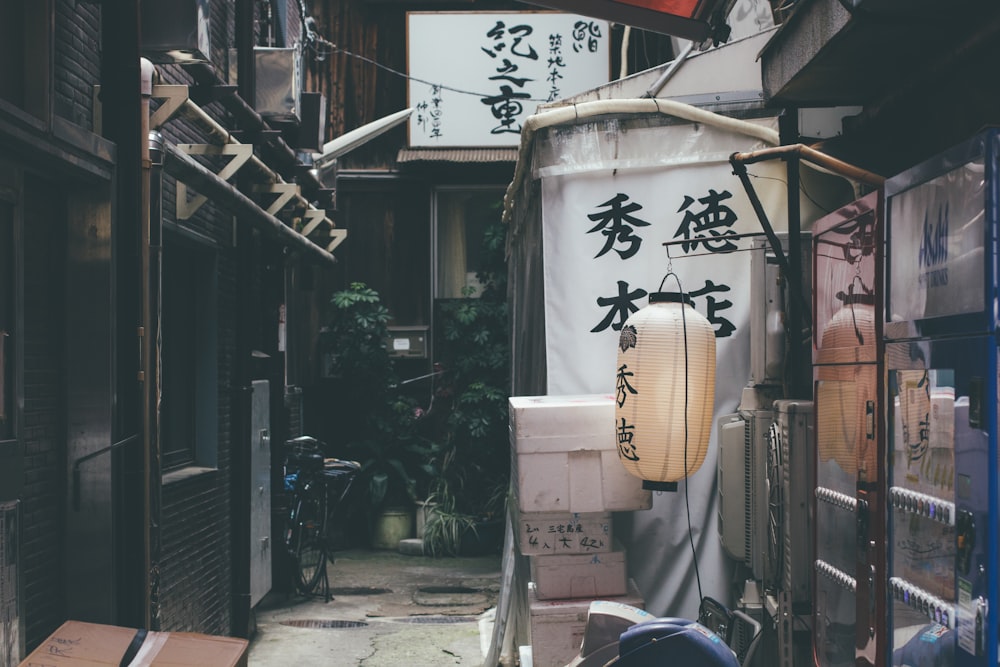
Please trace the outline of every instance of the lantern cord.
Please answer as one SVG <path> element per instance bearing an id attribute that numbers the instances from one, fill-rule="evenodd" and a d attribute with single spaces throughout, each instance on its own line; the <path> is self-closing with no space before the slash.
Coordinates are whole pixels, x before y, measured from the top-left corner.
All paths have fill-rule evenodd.
<path id="1" fill-rule="evenodd" d="M 704 599 L 699 572 L 697 551 L 694 545 L 687 478 L 688 474 L 689 409 L 689 360 L 685 310 L 682 303 L 681 309 L 684 350 L 684 468 L 685 477 L 684 491 L 689 543 L 692 552 L 693 562 L 697 585 L 699 602 Z M 673 272 L 668 247 L 668 271 L 661 282 L 659 291 L 662 291 L 667 279 L 672 276 L 677 284 L 678 291 L 681 295 L 685 295 L 678 275 Z"/>

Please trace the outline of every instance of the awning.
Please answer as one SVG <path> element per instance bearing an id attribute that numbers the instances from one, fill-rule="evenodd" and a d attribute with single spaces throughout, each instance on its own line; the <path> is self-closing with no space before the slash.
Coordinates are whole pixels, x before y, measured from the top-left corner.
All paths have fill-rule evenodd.
<path id="1" fill-rule="evenodd" d="M 313 154 L 315 166 L 321 169 L 341 156 L 406 121 L 412 112 L 413 108 L 408 108 L 363 125 L 340 136 L 324 144 L 322 152 Z"/>
<path id="2" fill-rule="evenodd" d="M 481 163 L 516 163 L 518 155 L 518 148 L 514 147 L 502 148 L 402 148 L 397 155 L 397 162 L 401 164 L 405 163 L 428 162 Z"/>

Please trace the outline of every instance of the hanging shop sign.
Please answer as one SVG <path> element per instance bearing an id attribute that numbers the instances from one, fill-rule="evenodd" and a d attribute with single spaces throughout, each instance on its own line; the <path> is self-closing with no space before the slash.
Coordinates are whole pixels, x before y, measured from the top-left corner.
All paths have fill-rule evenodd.
<path id="1" fill-rule="evenodd" d="M 410 147 L 518 147 L 523 120 L 534 113 L 539 104 L 562 99 L 607 83 L 610 79 L 610 23 L 597 19 L 557 12 L 411 12 L 407 14 L 408 82 L 408 105 L 414 109 L 408 123 Z"/>
<path id="2" fill-rule="evenodd" d="M 542 197 L 547 375 L 549 394 L 611 392 L 617 344 L 625 320 L 648 303 L 649 295 L 661 291 L 683 291 L 690 297 L 693 307 L 711 323 L 717 340 L 719 358 L 730 358 L 734 363 L 720 365 L 717 383 L 737 390 L 726 398 L 737 400 L 750 371 L 742 361 L 748 338 L 750 253 L 747 235 L 761 231 L 755 214 L 728 162 L 725 151 L 698 150 L 708 140 L 694 138 L 689 125 L 658 128 L 645 139 L 659 146 L 687 146 L 694 154 L 678 155 L 673 162 L 654 169 L 574 171 L 542 178 Z M 771 210 L 784 209 L 783 166 L 777 163 L 755 166 Z M 670 266 L 676 275 L 662 284 Z"/>

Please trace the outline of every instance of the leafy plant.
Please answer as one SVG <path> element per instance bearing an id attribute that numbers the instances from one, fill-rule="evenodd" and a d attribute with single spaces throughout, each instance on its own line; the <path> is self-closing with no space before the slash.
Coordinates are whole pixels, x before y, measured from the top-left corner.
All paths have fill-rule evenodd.
<path id="1" fill-rule="evenodd" d="M 385 345 L 388 335 L 389 314 L 376 291 L 357 281 L 347 289 L 334 293 L 331 298 L 331 315 L 327 328 L 322 332 L 321 341 L 333 360 L 330 371 L 338 386 L 334 403 L 339 438 L 343 441 L 344 456 L 362 464 L 353 486 L 348 511 L 355 520 L 361 519 L 369 528 L 381 509 L 390 506 L 409 505 L 424 494 L 434 472 L 435 444 L 421 429 L 419 408 L 414 400 L 400 393 L 394 362 Z"/>
<path id="2" fill-rule="evenodd" d="M 429 512 L 423 535 L 425 553 L 432 556 L 454 556 L 459 555 L 463 539 L 468 531 L 476 532 L 476 517 L 455 510 L 455 498 L 443 485 L 429 495 L 426 502 L 432 508 Z"/>
<path id="3" fill-rule="evenodd" d="M 477 278 L 483 289 L 480 297 L 443 300 L 437 303 L 437 343 L 438 359 L 446 369 L 444 394 L 448 404 L 439 408 L 444 415 L 436 439 L 441 445 L 435 489 L 445 499 L 445 517 L 450 516 L 452 527 L 461 527 L 468 517 L 481 520 L 502 515 L 509 486 L 509 457 L 508 412 L 510 353 L 506 296 L 505 231 L 497 214 L 497 222 L 486 230 L 482 255 L 484 265 Z"/>

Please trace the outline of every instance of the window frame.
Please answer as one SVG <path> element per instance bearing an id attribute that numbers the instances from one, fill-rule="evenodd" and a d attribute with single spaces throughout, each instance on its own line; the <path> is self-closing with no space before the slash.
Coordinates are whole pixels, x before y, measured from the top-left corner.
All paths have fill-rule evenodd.
<path id="1" fill-rule="evenodd" d="M 469 193 L 476 195 L 487 193 L 496 193 L 501 205 L 505 191 L 505 187 L 500 185 L 480 184 L 461 185 L 455 184 L 438 186 L 432 189 L 431 200 L 431 223 L 432 227 L 431 240 L 431 287 L 432 301 L 460 298 L 478 298 L 478 291 L 472 295 L 446 296 L 442 294 L 441 265 L 443 261 L 440 245 L 441 217 L 444 208 L 441 198 L 450 194 Z"/>
<path id="2" fill-rule="evenodd" d="M 217 271 L 218 253 L 213 245 L 165 225 L 163 232 L 163 255 L 161 269 L 161 325 L 162 337 L 159 343 L 160 369 L 162 387 L 160 423 L 161 467 L 165 473 L 193 467 L 215 469 L 218 464 L 218 291 Z M 174 358 L 178 340 L 175 336 L 178 332 L 191 335 L 181 346 L 181 364 Z M 186 394 L 187 400 L 183 413 L 178 416 L 173 397 Z M 182 284 L 173 271 L 174 262 L 183 281 L 183 293 L 172 291 Z M 183 432 L 173 431 L 179 423 L 184 423 Z M 180 320 L 175 319 L 178 312 L 183 314 Z"/>

